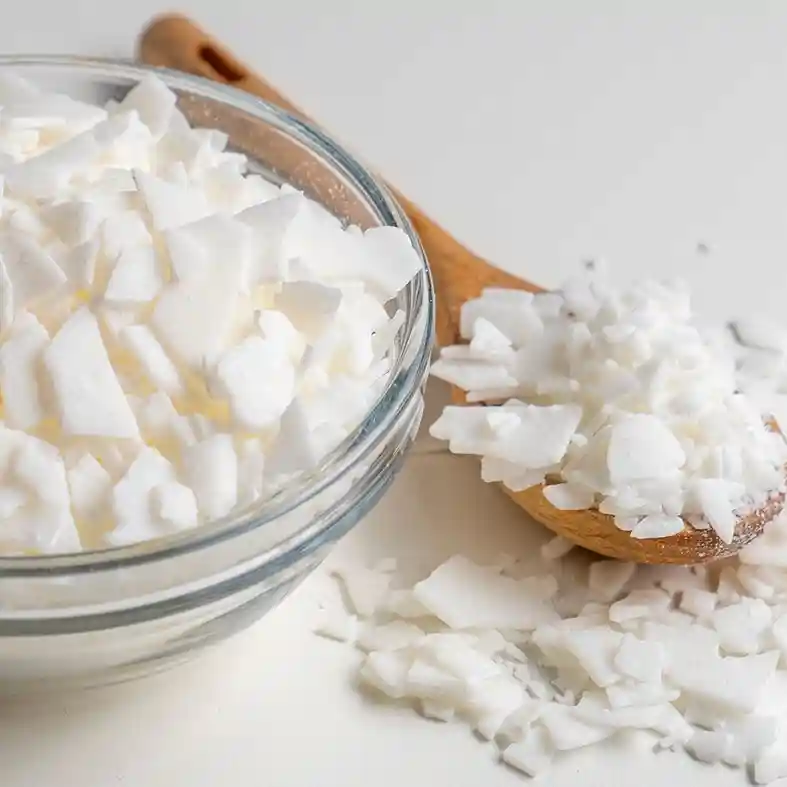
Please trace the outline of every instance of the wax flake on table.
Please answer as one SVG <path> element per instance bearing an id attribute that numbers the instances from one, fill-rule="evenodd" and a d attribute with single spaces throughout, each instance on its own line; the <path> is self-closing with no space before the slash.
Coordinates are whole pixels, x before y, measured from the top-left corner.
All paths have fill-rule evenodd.
<path id="1" fill-rule="evenodd" d="M 410 704 L 421 715 L 444 722 L 467 723 L 500 747 L 502 761 L 530 776 L 560 765 L 572 750 L 602 743 L 630 732 L 648 731 L 652 748 L 683 748 L 700 761 L 750 769 L 757 783 L 776 783 L 786 773 L 787 713 L 768 696 L 777 682 L 785 680 L 784 665 L 774 645 L 783 626 L 768 623 L 786 617 L 787 582 L 772 552 L 757 551 L 756 543 L 723 569 L 727 584 L 741 575 L 760 597 L 748 596 L 742 584 L 737 597 L 718 594 L 717 572 L 678 567 L 639 567 L 603 560 L 588 562 L 583 554 L 550 548 L 542 558 L 482 565 L 456 555 L 412 587 L 403 586 L 397 572 L 384 572 L 377 568 L 343 568 L 342 575 L 358 595 L 350 614 L 334 608 L 317 633 L 361 650 L 358 678 L 381 698 Z M 787 552 L 787 515 L 782 515 L 765 531 L 772 544 Z M 538 608 L 540 620 L 533 626 L 528 611 Z M 586 599 L 569 612 L 568 598 Z"/>

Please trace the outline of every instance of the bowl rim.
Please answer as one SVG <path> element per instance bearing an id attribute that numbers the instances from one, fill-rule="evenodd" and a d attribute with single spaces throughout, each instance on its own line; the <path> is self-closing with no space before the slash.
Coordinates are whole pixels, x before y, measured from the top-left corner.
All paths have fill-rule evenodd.
<path id="1" fill-rule="evenodd" d="M 190 530 L 126 546 L 79 552 L 37 556 L 0 556 L 0 579 L 67 576 L 141 566 L 191 553 L 262 528 L 303 504 L 340 479 L 375 449 L 409 408 L 427 376 L 435 334 L 435 297 L 431 273 L 422 244 L 408 217 L 387 186 L 339 142 L 315 125 L 243 90 L 173 69 L 151 66 L 126 59 L 53 54 L 0 55 L 0 71 L 62 69 L 94 76 L 140 82 L 148 74 L 157 74 L 172 90 L 182 90 L 226 105 L 271 124 L 299 142 L 350 181 L 382 224 L 404 230 L 421 260 L 421 271 L 407 287 L 411 295 L 405 314 L 408 331 L 383 391 L 354 431 L 324 457 L 319 466 L 259 505 Z M 271 550 L 309 529 L 308 525 L 273 545 Z M 423 310 L 423 315 L 412 324 L 408 318 Z"/>

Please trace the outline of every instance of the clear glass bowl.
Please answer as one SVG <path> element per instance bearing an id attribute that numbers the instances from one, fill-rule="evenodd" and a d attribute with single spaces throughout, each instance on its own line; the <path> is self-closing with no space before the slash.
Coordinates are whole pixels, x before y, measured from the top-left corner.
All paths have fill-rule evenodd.
<path id="1" fill-rule="evenodd" d="M 181 660 L 253 623 L 281 601 L 324 559 L 330 548 L 370 510 L 390 486 L 417 431 L 423 411 L 423 393 L 433 338 L 433 289 L 422 247 L 405 215 L 382 184 L 355 159 L 321 131 L 243 92 L 177 72 L 93 59 L 0 56 L 0 74 L 13 71 L 40 84 L 98 104 L 121 96 L 150 71 L 154 71 L 179 95 L 179 106 L 194 125 L 218 128 L 230 136 L 230 148 L 248 155 L 251 170 L 277 183 L 289 182 L 347 222 L 366 228 L 388 224 L 405 230 L 422 259 L 422 270 L 395 304 L 407 317 L 395 343 L 393 371 L 386 389 L 360 426 L 314 472 L 262 505 L 195 531 L 126 548 L 62 556 L 0 558 L 0 689 L 2 693 L 99 684 L 137 676 Z"/>

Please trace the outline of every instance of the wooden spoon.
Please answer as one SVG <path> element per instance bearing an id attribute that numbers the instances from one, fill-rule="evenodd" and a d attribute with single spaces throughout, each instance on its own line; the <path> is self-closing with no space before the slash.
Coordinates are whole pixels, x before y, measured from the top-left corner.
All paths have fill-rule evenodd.
<path id="1" fill-rule="evenodd" d="M 723 543 L 712 530 L 696 530 L 687 525 L 684 531 L 669 538 L 638 540 L 616 527 L 611 517 L 594 510 L 564 511 L 556 509 L 544 498 L 541 486 L 521 492 L 504 491 L 533 518 L 554 532 L 591 551 L 614 558 L 641 563 L 678 564 L 697 564 L 732 556 L 761 533 L 764 526 L 780 512 L 784 503 L 784 494 L 774 494 L 765 507 L 739 520 L 733 544 Z M 436 337 L 442 347 L 460 342 L 460 310 L 463 303 L 479 295 L 485 287 L 506 287 L 538 292 L 541 288 L 495 267 L 465 247 L 429 218 L 407 198 L 389 186 L 418 233 L 428 259 L 437 295 Z M 172 68 L 209 78 L 249 92 L 308 122 L 312 122 L 305 113 L 242 63 L 223 46 L 187 18 L 180 15 L 166 15 L 154 19 L 143 32 L 138 42 L 138 57 L 149 65 Z M 456 401 L 463 401 L 462 392 L 456 392 Z"/>

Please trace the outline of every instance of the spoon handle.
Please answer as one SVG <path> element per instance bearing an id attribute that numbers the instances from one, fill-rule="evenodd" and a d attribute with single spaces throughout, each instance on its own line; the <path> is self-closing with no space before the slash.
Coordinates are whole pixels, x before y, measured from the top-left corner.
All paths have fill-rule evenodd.
<path id="1" fill-rule="evenodd" d="M 459 339 L 459 316 L 461 305 L 469 299 L 475 297 L 486 287 L 508 287 L 536 291 L 540 288 L 493 266 L 469 250 L 421 211 L 414 203 L 389 186 L 391 191 L 411 221 L 420 238 L 429 262 L 437 295 L 437 311 L 436 324 L 438 341 L 442 347 L 454 343 Z M 311 123 L 310 118 L 270 84 L 254 73 L 222 45 L 186 17 L 179 15 L 165 15 L 153 19 L 140 36 L 138 43 L 138 56 L 141 61 L 150 65 L 176 69 L 224 83 L 251 93 Z"/>

